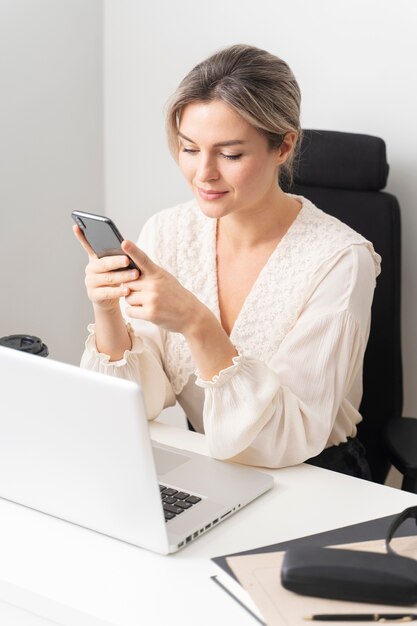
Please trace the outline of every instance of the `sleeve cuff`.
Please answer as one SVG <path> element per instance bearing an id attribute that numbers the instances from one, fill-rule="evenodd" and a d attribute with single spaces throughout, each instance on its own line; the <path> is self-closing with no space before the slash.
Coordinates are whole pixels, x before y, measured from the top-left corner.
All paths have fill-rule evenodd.
<path id="1" fill-rule="evenodd" d="M 195 384 L 200 387 L 205 388 L 219 387 L 225 384 L 238 373 L 241 369 L 244 362 L 244 356 L 239 354 L 232 358 L 232 365 L 222 370 L 210 380 L 206 380 L 202 379 L 198 370 L 195 371 L 196 379 Z"/>
<path id="2" fill-rule="evenodd" d="M 135 334 L 134 330 L 130 323 L 127 323 L 126 325 L 132 344 L 131 350 L 125 350 L 122 359 L 115 361 L 110 361 L 110 356 L 106 354 L 98 352 L 96 344 L 95 331 L 95 324 L 89 324 L 88 327 L 89 335 L 85 343 L 85 348 L 97 358 L 102 365 L 120 367 L 126 365 L 129 357 L 132 354 L 139 354 L 143 352 L 144 347 L 143 340 Z"/>

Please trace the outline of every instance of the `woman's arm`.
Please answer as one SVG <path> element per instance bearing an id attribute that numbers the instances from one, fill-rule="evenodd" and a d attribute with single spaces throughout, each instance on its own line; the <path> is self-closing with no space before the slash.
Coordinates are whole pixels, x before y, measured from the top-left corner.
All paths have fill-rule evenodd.
<path id="1" fill-rule="evenodd" d="M 129 259 L 125 256 L 110 256 L 99 259 L 85 238 L 80 228 L 75 224 L 73 231 L 76 237 L 88 255 L 88 262 L 85 272 L 85 283 L 88 297 L 92 303 L 95 321 L 95 340 L 98 351 L 108 355 L 111 361 L 116 361 L 122 358 L 124 352 L 131 348 L 131 341 L 122 316 L 119 303 L 120 298 L 129 294 L 128 282 L 138 277 L 138 270 L 127 270 L 126 267 L 129 263 Z"/>
<path id="2" fill-rule="evenodd" d="M 162 355 L 163 349 L 160 334 L 157 328 L 150 324 L 142 323 L 134 329 L 131 325 L 124 322 L 125 329 L 129 336 L 130 348 L 125 351 L 120 360 L 116 361 L 111 361 L 109 356 L 97 350 L 94 324 L 89 326 L 90 335 L 87 339 L 81 361 L 81 367 L 104 374 L 126 379 L 140 384 L 143 393 L 148 419 L 155 419 L 164 408 L 175 405 L 176 400 L 174 392 L 162 366 Z"/>
<path id="3" fill-rule="evenodd" d="M 89 326 L 90 335 L 87 339 L 84 352 L 81 359 L 81 367 L 102 373 L 131 380 L 141 385 L 149 419 L 154 419 L 166 407 L 175 404 L 175 396 L 163 367 L 163 342 L 160 330 L 155 326 L 146 322 L 135 322 L 135 330 L 124 318 L 125 303 L 122 296 L 130 294 L 128 286 L 130 280 L 138 277 L 137 271 L 119 269 L 130 263 L 126 256 L 115 256 L 98 259 L 78 228 L 74 227 L 75 234 L 89 256 L 89 262 L 86 269 L 86 284 L 88 295 L 93 305 L 95 323 Z M 149 230 L 145 225 L 140 238 L 143 246 L 152 245 Z"/>
<path id="4" fill-rule="evenodd" d="M 374 262 L 365 247 L 356 246 L 345 252 L 323 279 L 304 308 L 296 324 L 283 340 L 277 352 L 265 363 L 257 359 L 240 356 L 236 358 L 234 364 L 212 380 L 197 379 L 197 384 L 205 388 L 204 426 L 211 453 L 218 458 L 230 458 L 243 463 L 276 467 L 296 464 L 316 455 L 328 444 L 336 444 L 355 434 L 357 424 L 361 419 L 357 410 L 361 397 L 361 375 L 364 352 L 369 332 L 370 312 L 375 282 Z"/>
<path id="5" fill-rule="evenodd" d="M 125 299 L 126 303 L 126 313 L 130 318 L 150 321 L 168 331 L 181 333 L 185 336 L 197 367 L 203 377 L 211 378 L 219 373 L 223 369 L 231 365 L 233 357 L 237 356 L 237 352 L 220 323 L 212 312 L 195 296 L 188 290 L 184 288 L 174 276 L 155 263 L 140 249 L 128 240 L 122 243 L 122 249 L 141 269 L 141 277 L 137 280 L 129 283 L 130 293 Z"/>

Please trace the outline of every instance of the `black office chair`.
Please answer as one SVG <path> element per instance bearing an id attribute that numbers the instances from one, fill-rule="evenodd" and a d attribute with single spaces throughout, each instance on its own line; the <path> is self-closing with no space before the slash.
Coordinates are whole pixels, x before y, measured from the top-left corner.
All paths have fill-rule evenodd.
<path id="1" fill-rule="evenodd" d="M 385 144 L 382 139 L 366 135 L 328 131 L 305 130 L 299 162 L 291 192 L 307 197 L 320 208 L 346 223 L 373 243 L 376 251 L 382 256 L 382 274 L 378 277 L 372 310 L 372 320 L 370 336 L 364 363 L 364 391 L 360 409 L 363 419 L 358 429 L 358 437 L 365 446 L 374 482 L 384 483 L 388 473 L 392 456 L 385 439 L 387 424 L 390 423 L 389 438 L 401 424 L 403 395 L 400 324 L 400 281 L 401 263 L 400 209 L 396 197 L 381 190 L 385 187 L 389 170 L 386 158 Z M 397 456 L 403 457 L 400 445 Z M 417 464 L 417 446 L 415 455 Z"/>
<path id="2" fill-rule="evenodd" d="M 404 417 L 400 420 L 390 420 L 387 425 L 386 430 L 386 440 L 391 463 L 403 474 L 402 489 L 413 493 L 417 493 L 417 419 L 408 417 Z"/>

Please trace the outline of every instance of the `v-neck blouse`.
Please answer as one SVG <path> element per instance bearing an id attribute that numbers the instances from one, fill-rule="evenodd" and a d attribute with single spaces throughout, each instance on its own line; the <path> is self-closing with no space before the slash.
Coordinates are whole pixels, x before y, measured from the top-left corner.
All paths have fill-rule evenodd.
<path id="1" fill-rule="evenodd" d="M 232 328 L 230 340 L 239 352 L 232 365 L 208 382 L 200 378 L 184 336 L 178 333 L 166 332 L 147 322 L 128 319 L 133 346 L 119 362 L 109 362 L 108 356 L 96 352 L 93 325 L 82 360 L 83 367 L 141 382 L 150 420 L 155 418 L 164 407 L 179 401 L 196 430 L 206 433 L 211 453 L 218 458 L 233 458 L 243 463 L 276 467 L 298 463 L 319 453 L 325 446 L 337 444 L 356 434 L 356 424 L 362 419 L 358 412 L 362 391 L 362 363 L 369 332 L 371 302 L 381 261 L 370 242 L 335 218 L 321 211 L 305 198 L 298 197 L 303 207 L 263 267 L 245 300 Z M 208 307 L 220 321 L 216 261 L 216 220 L 205 217 L 194 200 L 152 216 L 144 226 L 138 244 L 157 263 L 170 272 Z"/>

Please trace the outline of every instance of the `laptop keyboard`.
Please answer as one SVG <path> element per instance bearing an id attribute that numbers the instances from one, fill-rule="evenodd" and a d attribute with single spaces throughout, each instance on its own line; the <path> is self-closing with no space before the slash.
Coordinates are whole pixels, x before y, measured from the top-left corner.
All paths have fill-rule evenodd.
<path id="1" fill-rule="evenodd" d="M 165 519 L 166 522 L 176 517 L 196 504 L 201 501 L 200 497 L 159 484 Z"/>

